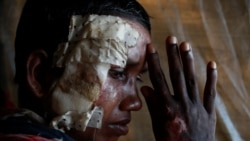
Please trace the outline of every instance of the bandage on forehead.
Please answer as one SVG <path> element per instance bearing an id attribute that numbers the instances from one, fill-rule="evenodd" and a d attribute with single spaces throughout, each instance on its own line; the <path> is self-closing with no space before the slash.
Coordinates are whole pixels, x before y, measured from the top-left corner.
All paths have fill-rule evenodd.
<path id="1" fill-rule="evenodd" d="M 59 81 L 56 92 L 54 92 L 55 98 L 59 104 L 71 104 L 75 106 L 63 106 L 64 108 L 59 110 L 61 115 L 55 118 L 52 122 L 52 126 L 58 129 L 61 124 L 68 130 L 74 128 L 78 130 L 85 131 L 87 126 L 91 127 L 100 128 L 101 126 L 103 115 L 103 108 L 94 106 L 95 108 L 91 109 L 87 107 L 93 107 L 93 102 L 99 97 L 102 83 L 104 82 L 111 64 L 116 65 L 121 67 L 125 67 L 128 56 L 128 48 L 136 46 L 140 34 L 125 20 L 115 16 L 95 15 L 89 15 L 84 17 L 76 15 L 72 16 L 69 29 L 68 42 L 60 44 L 54 55 L 54 66 L 59 67 L 64 67 L 65 71 L 62 78 Z M 77 81 L 81 83 L 74 83 L 78 86 L 70 87 L 68 91 L 61 89 L 65 86 L 74 86 L 72 85 L 67 85 L 68 82 L 73 82 L 73 80 L 67 81 L 72 78 L 79 78 L 78 76 L 74 76 L 79 69 L 79 66 L 85 67 L 84 70 L 87 71 L 96 72 L 96 80 L 101 82 L 92 81 L 92 79 L 86 78 Z M 91 82 L 91 86 L 100 87 L 93 91 L 85 90 L 85 94 L 76 88 L 88 88 Z M 79 102 L 72 101 L 68 98 L 71 94 L 67 92 L 74 92 L 74 97 L 79 96 Z M 81 103 L 81 105 L 74 105 L 74 103 Z M 66 123 L 63 119 L 67 118 Z M 86 101 L 85 104 L 81 102 Z M 90 76 L 94 78 L 95 76 Z M 86 107 L 85 109 L 81 107 Z"/>
<path id="2" fill-rule="evenodd" d="M 115 16 L 95 15 L 91 15 L 83 17 L 78 15 L 74 15 L 76 16 L 72 16 L 69 31 L 68 42 L 61 45 L 56 53 L 57 60 L 55 60 L 58 67 L 64 66 L 71 61 L 89 62 L 96 61 L 107 63 L 120 66 L 125 67 L 128 54 L 128 48 L 136 45 L 140 35 L 135 29 L 131 27 L 131 25 L 124 20 L 120 18 Z M 94 58 L 97 60 L 90 59 L 88 58 Z"/>

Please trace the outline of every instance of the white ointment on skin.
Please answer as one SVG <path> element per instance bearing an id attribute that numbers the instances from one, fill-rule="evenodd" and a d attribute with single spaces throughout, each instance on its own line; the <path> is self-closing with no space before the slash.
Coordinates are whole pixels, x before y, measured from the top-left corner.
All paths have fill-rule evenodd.
<path id="1" fill-rule="evenodd" d="M 102 108 L 98 107 L 94 107 L 93 102 L 97 100 L 101 92 L 102 86 L 106 79 L 111 65 L 117 65 L 115 66 L 125 67 L 128 56 L 128 48 L 133 47 L 136 45 L 140 35 L 137 30 L 133 28 L 128 22 L 116 16 L 96 15 L 91 15 L 83 17 L 76 15 L 71 17 L 71 21 L 69 29 L 68 42 L 60 44 L 54 56 L 54 63 L 55 67 L 65 68 L 62 76 L 53 86 L 51 90 L 52 92 L 52 110 L 58 115 L 52 122 L 52 126 L 57 129 L 61 129 L 61 130 L 74 128 L 78 130 L 85 131 L 87 125 L 96 126 L 96 128 L 100 128 L 100 123 L 91 123 L 91 117 L 93 113 L 102 111 Z M 102 117 L 99 117 L 101 122 Z M 96 120 L 98 117 L 94 116 Z M 67 121 L 64 122 L 65 117 Z"/>

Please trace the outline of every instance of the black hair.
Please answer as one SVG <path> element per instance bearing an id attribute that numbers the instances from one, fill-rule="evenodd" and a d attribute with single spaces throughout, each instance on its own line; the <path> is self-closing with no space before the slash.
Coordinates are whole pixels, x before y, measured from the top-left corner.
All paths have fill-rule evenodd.
<path id="1" fill-rule="evenodd" d="M 149 17 L 147 13 L 143 7 L 135 0 L 27 0 L 22 13 L 18 26 L 16 34 L 15 47 L 15 53 L 16 75 L 15 79 L 18 84 L 23 83 L 23 80 L 25 80 L 26 72 L 26 64 L 27 58 L 32 51 L 39 49 L 44 49 L 48 54 L 50 58 L 57 47 L 59 43 L 67 41 L 68 30 L 70 19 L 72 15 L 82 15 L 82 16 L 90 14 L 109 15 L 118 16 L 139 22 L 142 25 L 150 32 L 150 24 Z"/>

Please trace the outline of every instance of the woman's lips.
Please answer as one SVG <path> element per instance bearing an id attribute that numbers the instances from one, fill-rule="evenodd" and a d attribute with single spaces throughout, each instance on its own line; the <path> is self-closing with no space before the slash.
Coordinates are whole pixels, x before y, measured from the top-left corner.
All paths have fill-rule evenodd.
<path id="1" fill-rule="evenodd" d="M 126 120 L 121 120 L 121 121 L 109 124 L 109 129 L 110 127 L 112 131 L 119 135 L 126 135 L 127 134 L 129 130 L 127 125 L 130 121 L 130 119 L 124 119 Z"/>

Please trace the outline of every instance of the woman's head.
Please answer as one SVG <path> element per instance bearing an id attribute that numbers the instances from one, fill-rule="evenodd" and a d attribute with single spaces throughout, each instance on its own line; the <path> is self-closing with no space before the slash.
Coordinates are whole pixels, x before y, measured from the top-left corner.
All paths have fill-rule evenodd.
<path id="1" fill-rule="evenodd" d="M 104 54 L 100 53 L 98 55 L 99 58 L 95 58 L 93 60 L 97 59 L 97 61 L 89 62 L 93 58 L 93 54 L 86 60 L 80 62 L 85 62 L 82 67 L 79 64 L 77 68 L 81 71 L 76 71 L 76 73 L 71 73 L 74 75 L 70 75 L 70 78 L 76 78 L 71 76 L 77 76 L 77 78 L 80 78 L 89 84 L 100 86 L 101 90 L 97 93 L 99 94 L 97 100 L 93 102 L 94 106 L 101 107 L 103 110 L 102 127 L 99 129 L 87 128 L 83 135 L 78 131 L 68 133 L 76 138 L 87 137 L 91 139 L 95 138 L 97 140 L 117 140 L 119 136 L 124 135 L 128 132 L 127 125 L 131 119 L 131 111 L 136 111 L 140 109 L 142 105 L 137 92 L 136 83 L 140 78 L 145 69 L 145 56 L 146 46 L 150 41 L 150 36 L 148 31 L 142 26 L 136 22 L 125 19 L 122 19 L 118 17 L 109 17 L 112 18 L 119 19 L 117 23 L 123 24 L 124 22 L 126 26 L 130 26 L 125 30 L 130 31 L 126 33 L 134 34 L 138 33 L 138 36 L 130 36 L 134 37 L 138 37 L 134 44 L 132 42 L 127 49 L 123 44 L 118 43 L 119 39 L 113 42 L 112 39 L 108 40 L 110 46 L 106 46 L 105 42 L 102 42 L 102 48 L 109 47 L 110 51 L 105 49 L 103 50 Z M 123 58 L 115 55 L 118 55 L 111 50 L 117 47 L 123 48 L 127 54 L 126 65 L 123 65 L 121 61 L 118 60 Z M 106 51 L 108 51 L 110 54 L 107 59 L 117 57 L 117 60 L 106 60 L 105 57 L 107 57 Z M 117 33 L 115 31 L 115 36 L 112 37 L 117 38 L 120 28 Z M 78 96 L 78 100 L 74 100 L 74 103 L 78 103 L 80 98 Z M 100 44 L 98 42 L 90 47 L 93 47 Z M 83 39 L 81 45 L 85 45 L 84 41 Z M 111 26 L 116 27 L 116 25 L 112 23 Z M 106 36 L 108 31 L 104 30 L 106 31 L 104 36 Z M 62 101 L 58 99 L 52 101 Z M 121 51 L 119 48 L 115 51 Z M 85 104 L 76 104 L 82 106 Z M 120 25 L 121 30 L 123 25 Z M 126 38 L 129 35 L 125 34 Z M 132 28 L 133 32 L 131 32 Z M 74 59 L 70 59 L 71 61 Z M 111 37 L 110 35 L 107 36 Z M 101 59 L 102 61 L 98 60 Z"/>
<path id="2" fill-rule="evenodd" d="M 146 46 L 150 41 L 150 28 L 148 16 L 144 9 L 135 0 L 109 1 L 102 0 L 84 1 L 68 1 L 64 0 L 56 1 L 34 1 L 28 0 L 18 26 L 16 41 L 16 59 L 17 75 L 16 80 L 20 85 L 20 89 L 29 89 L 30 94 L 24 95 L 24 91 L 20 91 L 19 96 L 21 106 L 34 110 L 40 114 L 47 113 L 53 120 L 55 116 L 64 117 L 70 115 L 69 118 L 73 121 L 71 125 L 66 125 L 73 130 L 67 132 L 75 138 L 83 137 L 91 138 L 95 130 L 97 140 L 115 140 L 121 135 L 126 134 L 127 130 L 126 124 L 130 121 L 130 111 L 140 110 L 141 106 L 136 87 L 136 81 L 143 70 L 145 63 L 145 56 Z M 102 129 L 84 128 L 75 127 L 75 124 L 83 120 L 86 127 L 94 111 L 95 107 L 102 108 Z M 34 105 L 24 102 L 32 100 L 32 95 L 34 100 L 42 103 Z M 57 128 L 58 118 L 54 122 Z M 78 36 L 71 39 L 71 35 Z M 86 132 L 75 131 L 79 129 Z"/>

